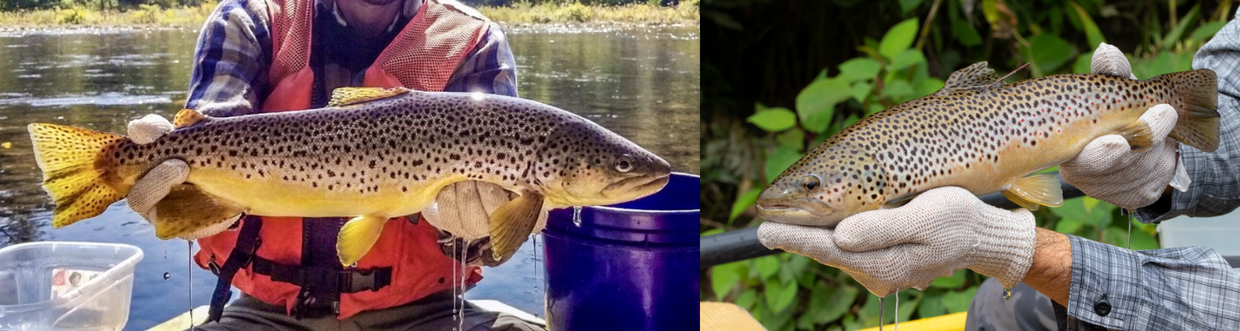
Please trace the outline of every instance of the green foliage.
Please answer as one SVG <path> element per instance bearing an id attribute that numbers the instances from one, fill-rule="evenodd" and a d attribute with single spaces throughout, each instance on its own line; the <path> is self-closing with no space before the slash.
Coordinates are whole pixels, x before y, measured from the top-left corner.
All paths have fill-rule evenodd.
<path id="1" fill-rule="evenodd" d="M 902 0 L 895 3 L 843 1 L 799 3 L 759 0 L 708 0 L 702 38 L 727 42 L 703 52 L 703 126 L 702 201 L 705 219 L 729 219 L 725 225 L 704 225 L 702 230 L 713 231 L 760 224 L 752 205 L 761 189 L 804 154 L 862 118 L 940 89 L 951 72 L 978 61 L 986 61 L 1002 75 L 1029 61 L 1029 70 L 1015 72 L 1009 81 L 1069 72 L 1089 73 L 1093 50 L 1102 42 L 1113 43 L 1126 53 L 1137 78 L 1146 79 L 1169 72 L 1191 70 L 1192 55 L 1224 25 L 1234 11 L 1234 3 L 1151 3 L 1139 1 L 1049 0 L 1030 2 L 1007 0 L 953 1 Z M 703 300 L 733 301 L 749 311 L 770 330 L 851 330 L 878 325 L 879 301 L 845 273 L 798 255 L 782 254 L 710 268 L 715 292 L 704 292 Z M 1131 249 L 1154 249 L 1160 247 L 1154 226 L 1135 222 L 1113 205 L 1089 197 L 1066 200 L 1064 206 L 1035 211 L 1039 226 L 1127 248 L 1131 224 Z M 984 277 L 966 269 L 947 277 L 939 277 L 926 291 L 901 290 L 899 319 L 918 319 L 965 311 Z M 883 300 L 888 324 L 894 317 L 895 299 Z M 796 294 L 791 300 L 784 296 L 795 285 Z"/>

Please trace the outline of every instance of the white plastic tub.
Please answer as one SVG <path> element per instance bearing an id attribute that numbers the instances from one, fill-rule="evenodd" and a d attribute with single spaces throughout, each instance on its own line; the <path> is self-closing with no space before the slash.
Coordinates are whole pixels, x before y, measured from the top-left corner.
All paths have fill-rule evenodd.
<path id="1" fill-rule="evenodd" d="M 1207 218 L 1192 218 L 1185 216 L 1178 217 L 1161 222 L 1158 227 L 1163 248 L 1193 246 L 1203 246 L 1212 248 L 1226 259 L 1234 269 L 1240 266 L 1240 240 L 1235 239 L 1240 237 L 1240 212 L 1235 212 L 1219 216 Z"/>
<path id="2" fill-rule="evenodd" d="M 144 257 L 142 251 L 136 246 L 121 244 L 65 242 L 36 242 L 13 245 L 0 249 L 0 331 L 19 330 L 120 330 L 125 326 L 129 313 L 135 265 Z"/>

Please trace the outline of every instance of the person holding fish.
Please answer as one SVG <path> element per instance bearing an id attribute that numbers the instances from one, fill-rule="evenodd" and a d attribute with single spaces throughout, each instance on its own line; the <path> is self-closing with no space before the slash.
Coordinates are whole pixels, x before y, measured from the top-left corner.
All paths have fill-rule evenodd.
<path id="1" fill-rule="evenodd" d="M 215 118 L 324 107 L 335 88 L 352 86 L 403 87 L 421 91 L 475 92 L 517 96 L 516 65 L 502 29 L 475 11 L 453 0 L 235 0 L 222 2 L 204 25 L 196 54 L 187 108 Z M 494 264 L 486 240 L 476 241 L 468 248 L 468 267 L 453 259 L 451 251 L 461 252 L 462 241 L 433 227 L 417 215 L 377 223 L 385 228 L 368 255 L 343 267 L 337 257 L 337 234 L 349 218 L 304 218 L 243 216 L 236 222 L 219 223 L 231 229 L 197 239 L 201 247 L 193 260 L 220 276 L 209 319 L 219 321 L 194 328 L 203 330 L 294 329 L 389 329 L 450 330 L 462 323 L 467 330 L 539 330 L 543 328 L 508 315 L 482 311 L 471 304 L 457 302 L 453 284 L 471 287 L 481 279 L 480 264 Z M 514 197 L 496 185 L 474 180 L 449 185 L 439 193 L 437 215 L 441 222 L 484 218 Z M 137 181 L 127 196 L 130 207 L 149 221 L 157 221 L 156 205 L 175 186 L 185 181 L 190 168 L 182 160 L 165 161 Z M 130 124 L 129 136 L 136 142 L 152 142 L 173 128 L 162 117 L 150 116 Z M 229 284 L 240 288 L 244 296 L 225 308 Z M 454 321 L 457 309 L 464 320 Z"/>
<path id="2" fill-rule="evenodd" d="M 817 149 L 785 172 L 759 200 L 759 211 L 770 221 L 762 224 L 757 234 L 764 246 L 801 254 L 845 271 L 876 295 L 884 297 L 904 288 L 926 289 L 935 278 L 966 268 L 994 278 L 979 289 L 970 312 L 970 327 L 989 330 L 1018 329 L 1022 327 L 1086 330 L 1102 328 L 1131 330 L 1232 329 L 1240 328 L 1240 275 L 1212 248 L 1194 247 L 1133 251 L 1037 227 L 1033 215 L 1025 208 L 1011 211 L 986 205 L 975 195 L 998 191 L 1024 207 L 1059 204 L 1058 184 L 1036 185 L 1031 175 L 1001 188 L 976 188 L 997 177 L 977 176 L 972 182 L 942 184 L 947 178 L 1001 169 L 1022 154 L 984 151 L 976 164 L 962 157 L 965 167 L 949 169 L 947 176 L 932 166 L 912 166 L 918 176 L 926 169 L 938 176 L 890 178 L 899 183 L 865 180 L 877 172 L 898 170 L 905 166 L 874 167 L 859 171 L 840 162 L 818 162 L 827 155 L 869 167 L 873 161 Z M 1076 132 L 1038 129 L 1020 145 L 1024 130 L 1016 129 L 1014 143 L 993 144 L 980 149 L 1025 148 L 1024 154 L 1058 163 L 1062 178 L 1090 196 L 1131 211 L 1143 223 L 1157 222 L 1181 215 L 1215 217 L 1240 206 L 1240 101 L 1234 74 L 1240 59 L 1240 22 L 1231 21 L 1195 55 L 1192 72 L 1173 73 L 1137 83 L 1122 52 L 1104 43 L 1094 52 L 1092 84 L 1075 86 L 1065 74 L 1034 82 L 1017 82 L 996 90 L 989 75 L 972 87 L 953 77 L 944 90 L 962 86 L 944 97 L 1000 97 L 999 107 L 1040 107 L 1042 95 L 1070 101 L 1053 104 L 1084 109 L 1058 108 L 1052 123 L 1075 125 Z M 1088 136 L 1114 111 L 1140 111 L 1115 126 L 1125 128 Z M 1098 104 L 1083 105 L 1088 96 L 1054 94 L 1093 85 Z M 1031 89 L 1033 96 L 1006 97 L 1003 93 L 1038 83 L 1060 91 Z M 1171 77 L 1199 76 L 1161 87 L 1173 90 L 1141 90 Z M 982 121 L 989 118 L 955 110 L 935 109 L 940 112 Z M 866 140 L 837 143 L 829 148 L 865 148 Z M 860 174 L 834 180 L 821 169 Z M 834 196 L 863 189 L 863 197 L 836 200 Z M 1005 302 L 998 289 L 1013 289 L 1015 304 Z M 1052 151 L 1034 149 L 1030 141 L 1059 145 Z M 883 194 L 907 194 L 904 198 L 884 204 Z M 1002 121 L 1018 125 L 1028 118 L 1010 118 Z M 1122 80 L 1132 80 L 1134 91 L 1125 90 Z M 878 114 L 873 123 L 898 116 Z M 823 218 L 850 209 L 859 212 Z M 883 205 L 860 208 L 866 201 Z M 1143 95 L 1150 98 L 1127 108 Z M 926 159 L 937 160 L 933 147 Z M 985 138 L 967 142 L 987 145 Z M 1072 153 L 1060 162 L 1063 149 Z M 863 131 L 849 127 L 843 134 Z M 1087 139 L 1071 143 L 1063 138 Z"/>

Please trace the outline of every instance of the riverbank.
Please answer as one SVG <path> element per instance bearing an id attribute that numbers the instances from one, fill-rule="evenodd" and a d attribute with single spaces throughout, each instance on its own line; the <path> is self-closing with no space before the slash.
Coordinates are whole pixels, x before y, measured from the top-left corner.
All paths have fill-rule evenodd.
<path id="1" fill-rule="evenodd" d="M 560 23 L 662 25 L 699 24 L 700 18 L 698 0 L 688 0 L 674 6 L 654 6 L 646 4 L 635 4 L 616 6 L 583 5 L 579 3 L 557 5 L 548 3 L 540 4 L 520 3 L 502 7 L 480 6 L 476 8 L 484 15 L 500 24 L 556 24 Z M 216 3 L 205 3 L 198 6 L 171 8 L 162 8 L 156 5 L 141 5 L 136 8 L 121 11 L 111 10 L 100 10 L 82 7 L 4 12 L 0 12 L 0 29 L 53 29 L 83 27 L 112 27 L 144 28 L 155 27 L 192 28 L 200 27 L 215 7 Z"/>

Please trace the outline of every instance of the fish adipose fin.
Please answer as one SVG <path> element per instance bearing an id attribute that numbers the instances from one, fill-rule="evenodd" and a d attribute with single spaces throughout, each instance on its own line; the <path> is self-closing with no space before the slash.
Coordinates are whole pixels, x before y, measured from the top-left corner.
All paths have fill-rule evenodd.
<path id="1" fill-rule="evenodd" d="M 191 126 L 207 119 L 207 116 L 193 109 L 183 109 L 177 113 L 174 118 L 173 124 L 175 128 L 181 128 Z"/>
<path id="2" fill-rule="evenodd" d="M 1027 209 L 1033 210 L 1037 210 L 1040 205 L 1045 205 L 1051 207 L 1057 207 L 1062 206 L 1063 202 L 1062 191 L 1058 177 L 1053 174 L 1039 174 L 1022 178 L 1018 180 L 1007 190 L 1001 193 L 1010 200 Z"/>
<path id="3" fill-rule="evenodd" d="M 1172 100 L 1171 105 L 1177 109 L 1178 118 L 1175 126 L 1169 136 L 1185 144 L 1206 152 L 1213 152 L 1219 147 L 1219 133 L 1220 115 L 1217 110 L 1217 77 L 1215 72 L 1209 69 L 1200 69 L 1191 71 L 1171 73 L 1152 78 L 1151 81 L 1160 80 L 1170 80 L 1169 85 L 1175 89 L 1175 97 L 1179 100 Z"/>
<path id="4" fill-rule="evenodd" d="M 943 96 L 953 92 L 962 91 L 984 89 L 999 82 L 1000 77 L 996 75 L 994 70 L 988 67 L 988 62 L 982 61 L 952 73 L 941 90 L 936 95 Z"/>
<path id="5" fill-rule="evenodd" d="M 409 89 L 402 87 L 396 87 L 388 89 L 371 87 L 343 87 L 333 90 L 332 95 L 327 107 L 340 107 L 364 103 L 398 96 L 409 92 Z"/>
<path id="6" fill-rule="evenodd" d="M 218 233 L 226 229 L 245 208 L 236 206 L 215 198 L 194 185 L 182 184 L 173 187 L 169 194 L 155 204 L 155 220 L 154 225 L 157 237 L 164 240 L 173 238 L 194 239 L 210 236 Z"/>
<path id="7" fill-rule="evenodd" d="M 528 239 L 535 227 L 543 206 L 544 196 L 538 192 L 524 191 L 521 196 L 503 205 L 493 212 L 490 219 L 492 251 L 493 258 L 497 261 L 505 261 L 515 253 L 522 243 Z"/>
<path id="8" fill-rule="evenodd" d="M 337 247 L 338 254 L 342 265 L 347 266 L 354 264 L 364 256 L 374 245 L 383 229 L 388 218 L 372 215 L 362 215 L 354 218 L 350 220 L 342 227 L 338 236 Z"/>
<path id="9" fill-rule="evenodd" d="M 128 193 L 119 189 L 119 183 L 108 183 L 109 179 L 118 180 L 112 173 L 111 167 L 115 164 L 110 155 L 127 139 L 121 135 L 59 125 L 34 123 L 28 126 L 34 148 L 34 154 L 37 164 L 43 173 L 43 187 L 53 199 L 56 206 L 53 212 L 52 227 L 59 228 L 103 213 L 109 205 L 122 199 Z"/>

